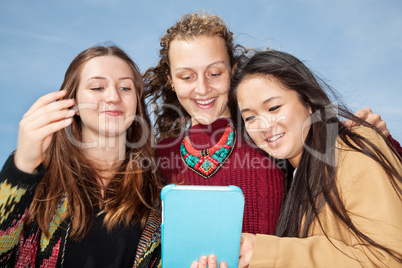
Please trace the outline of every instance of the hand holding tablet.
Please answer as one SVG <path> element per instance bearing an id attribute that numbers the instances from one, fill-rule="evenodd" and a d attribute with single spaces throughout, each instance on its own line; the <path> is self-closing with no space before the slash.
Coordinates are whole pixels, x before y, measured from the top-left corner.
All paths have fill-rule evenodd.
<path id="1" fill-rule="evenodd" d="M 239 258 L 240 243 L 242 227 L 242 223 L 244 204 L 244 199 L 241 189 L 235 186 L 187 186 L 169 185 L 164 187 L 161 193 L 162 205 L 162 265 L 164 268 L 177 267 L 190 267 L 193 261 L 197 261 L 203 255 L 208 256 L 212 254 L 217 257 L 218 262 L 225 261 L 231 267 L 237 267 Z"/>

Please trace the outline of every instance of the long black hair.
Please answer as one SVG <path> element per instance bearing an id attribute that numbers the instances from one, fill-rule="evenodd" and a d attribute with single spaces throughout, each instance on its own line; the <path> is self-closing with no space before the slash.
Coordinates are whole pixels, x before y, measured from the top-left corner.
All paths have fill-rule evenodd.
<path id="1" fill-rule="evenodd" d="M 364 137 L 350 130 L 342 124 L 341 118 L 350 119 L 364 126 L 374 129 L 381 134 L 374 126 L 355 116 L 343 104 L 333 105 L 324 88 L 335 95 L 337 94 L 327 84 L 317 77 L 299 60 L 288 53 L 277 51 L 262 51 L 254 54 L 249 61 L 236 75 L 234 81 L 229 103 L 233 112 L 239 115 L 238 107 L 233 105 L 237 103 L 236 94 L 237 88 L 242 80 L 252 77 L 264 77 L 271 78 L 280 83 L 283 87 L 297 92 L 300 101 L 312 110 L 310 129 L 305 141 L 301 159 L 294 178 L 287 177 L 285 187 L 285 195 L 280 216 L 277 224 L 276 235 L 283 237 L 307 237 L 309 228 L 315 219 L 321 225 L 318 214 L 326 203 L 336 216 L 354 233 L 363 241 L 385 251 L 397 260 L 402 261 L 401 255 L 375 242 L 357 228 L 352 221 L 346 210 L 335 182 L 336 174 L 335 156 L 336 144 L 338 139 L 351 149 L 366 155 L 380 164 L 388 176 L 390 182 L 402 201 L 402 191 L 398 181 L 402 182 L 401 171 L 393 167 L 389 159 L 382 153 L 380 149 Z M 243 120 L 238 120 L 240 129 L 245 130 Z M 400 161 L 401 159 L 395 150 L 390 147 Z M 311 152 L 320 153 L 320 157 Z"/>

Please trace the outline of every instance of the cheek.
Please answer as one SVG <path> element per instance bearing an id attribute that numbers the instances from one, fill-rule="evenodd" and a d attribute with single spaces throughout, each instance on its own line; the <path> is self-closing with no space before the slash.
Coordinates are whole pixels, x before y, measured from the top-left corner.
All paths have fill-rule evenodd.
<path id="1" fill-rule="evenodd" d="M 299 113 L 294 113 L 289 116 L 284 122 L 288 128 L 291 128 L 294 134 L 298 141 L 304 142 L 305 138 L 306 137 L 310 127 L 311 121 L 310 117 L 308 113 L 306 114 L 302 111 L 297 112 Z"/>
<path id="2" fill-rule="evenodd" d="M 192 90 L 188 88 L 184 88 L 180 87 L 175 89 L 177 97 L 180 100 L 178 101 L 190 98 L 192 91 Z"/>
<path id="3" fill-rule="evenodd" d="M 127 107 L 128 107 L 132 114 L 136 114 L 137 108 L 137 98 L 135 94 L 133 97 L 129 99 L 126 103 Z"/>
<path id="4" fill-rule="evenodd" d="M 137 105 L 134 101 L 134 103 L 131 103 L 129 107 L 129 113 L 130 115 L 134 115 L 137 114 Z"/>
<path id="5" fill-rule="evenodd" d="M 87 107 L 85 106 L 89 106 L 93 107 L 95 104 L 95 106 L 99 106 L 101 102 L 100 97 L 95 94 L 91 94 L 91 92 L 82 92 L 81 94 L 79 91 L 76 97 L 76 101 L 77 105 Z"/>
<path id="6" fill-rule="evenodd" d="M 230 86 L 230 79 L 222 79 L 221 81 L 217 82 L 217 84 L 215 86 L 215 90 L 221 95 L 228 95 Z"/>
<path id="7" fill-rule="evenodd" d="M 302 130 L 302 129 L 309 126 L 311 121 L 310 119 L 310 115 L 307 110 L 298 110 L 294 115 L 292 119 L 292 120 L 296 126 L 297 124 L 301 132 Z"/>
<path id="8" fill-rule="evenodd" d="M 188 110 L 190 106 L 191 108 L 190 102 L 190 98 L 187 96 L 182 96 L 177 94 L 177 97 L 179 102 L 182 107 L 184 107 L 185 110 Z M 171 108 L 175 109 L 174 107 Z"/>
<path id="9" fill-rule="evenodd" d="M 246 130 L 249 136 L 252 140 L 253 141 L 257 144 L 259 143 L 259 138 L 260 140 L 261 135 L 259 135 L 259 133 L 258 129 L 257 129 L 251 124 L 249 124 L 245 123 Z"/>

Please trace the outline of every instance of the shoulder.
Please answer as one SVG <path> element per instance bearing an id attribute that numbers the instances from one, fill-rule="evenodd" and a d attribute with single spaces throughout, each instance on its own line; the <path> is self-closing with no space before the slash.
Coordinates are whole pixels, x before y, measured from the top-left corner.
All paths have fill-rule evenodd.
<path id="1" fill-rule="evenodd" d="M 149 215 L 142 235 L 139 242 L 135 258 L 134 267 L 155 267 L 152 265 L 148 266 L 149 263 L 154 263 L 156 267 L 160 262 L 161 256 L 160 252 L 161 242 L 161 212 L 159 207 L 152 209 Z"/>
<path id="2" fill-rule="evenodd" d="M 367 127 L 361 126 L 357 126 L 352 128 L 351 127 L 351 131 L 367 139 L 371 142 L 379 145 L 381 144 L 386 145 L 384 138 L 377 132 L 373 129 Z"/>
<path id="3" fill-rule="evenodd" d="M 365 139 L 362 143 L 368 146 L 368 150 L 374 153 L 372 146 L 379 150 L 384 156 L 390 159 L 395 159 L 397 158 L 388 145 L 382 136 L 373 129 L 361 126 L 351 128 L 351 131 L 356 134 Z M 361 146 L 357 140 L 348 138 L 348 144 L 344 141 L 339 138 L 338 139 L 336 147 L 339 161 L 346 158 L 350 161 L 354 159 L 357 161 L 365 160 L 364 163 L 371 162 L 376 162 L 365 154 L 359 152 L 350 147 L 353 146 L 360 148 Z"/>
<path id="4" fill-rule="evenodd" d="M 375 147 L 388 158 L 396 158 L 395 154 L 392 151 L 382 136 L 374 130 L 367 127 L 359 126 L 351 128 L 352 132 L 362 137 L 366 140 L 363 144 L 370 145 L 370 144 Z M 339 155 L 343 156 L 347 156 L 360 158 L 365 157 L 369 158 L 369 157 L 352 149 L 349 144 L 347 144 L 342 140 L 338 137 L 337 148 Z M 358 143 L 354 140 L 349 139 L 348 141 L 354 146 L 360 147 Z M 372 150 L 371 146 L 369 146 L 369 149 Z"/>
<path id="5" fill-rule="evenodd" d="M 156 144 L 156 152 L 158 157 L 163 157 L 169 155 L 172 151 L 177 150 L 180 148 L 181 143 L 183 139 L 183 136 L 179 136 L 177 137 L 172 137 L 166 138 L 160 141 Z"/>
<path id="6" fill-rule="evenodd" d="M 381 164 L 365 154 L 357 151 L 338 139 L 337 154 L 337 161 L 336 165 L 338 182 L 342 188 L 348 188 L 358 185 L 371 188 L 374 188 L 372 190 L 383 188 L 384 186 L 389 184 L 388 176 Z M 395 168 L 401 170 L 402 166 L 397 157 L 388 146 L 383 137 L 374 130 L 366 127 L 355 127 L 351 130 L 364 138 L 378 149 L 379 153 L 383 155 L 390 164 Z M 378 155 L 371 147 L 368 147 L 369 150 Z M 356 141 L 351 140 L 352 145 L 357 145 Z"/>
<path id="7" fill-rule="evenodd" d="M 181 135 L 182 136 L 175 137 L 171 137 L 163 139 L 159 141 L 158 140 L 157 146 L 173 146 L 181 143 L 183 136 Z"/>

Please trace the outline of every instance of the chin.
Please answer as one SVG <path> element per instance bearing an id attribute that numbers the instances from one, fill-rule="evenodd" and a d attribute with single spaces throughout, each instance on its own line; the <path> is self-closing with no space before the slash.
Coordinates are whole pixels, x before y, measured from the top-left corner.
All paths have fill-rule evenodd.
<path id="1" fill-rule="evenodd" d="M 213 123 L 220 118 L 218 117 L 200 117 L 202 118 L 197 118 L 195 121 L 199 124 L 205 125 L 209 125 Z"/>
<path id="2" fill-rule="evenodd" d="M 127 130 L 123 129 L 105 129 L 107 130 L 103 130 L 104 135 L 107 137 L 115 137 L 119 136 L 125 132 Z M 100 133 L 102 133 L 101 131 Z"/>

